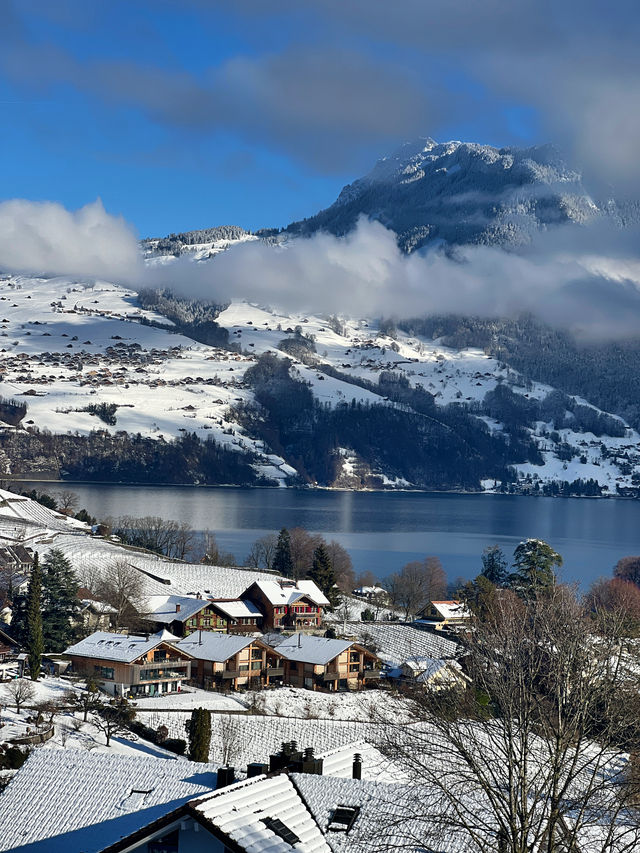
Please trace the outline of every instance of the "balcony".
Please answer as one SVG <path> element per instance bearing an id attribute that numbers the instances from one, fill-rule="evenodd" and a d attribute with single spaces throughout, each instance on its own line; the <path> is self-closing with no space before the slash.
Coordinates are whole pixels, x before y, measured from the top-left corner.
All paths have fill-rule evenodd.
<path id="1" fill-rule="evenodd" d="M 281 667 L 266 667 L 264 672 L 267 677 L 275 677 L 284 675 L 284 667 L 280 666 Z"/>
<path id="2" fill-rule="evenodd" d="M 157 681 L 161 682 L 175 680 L 188 680 L 191 676 L 191 662 L 182 662 L 177 660 L 161 663 L 157 663 L 141 665 L 133 665 L 130 667 L 131 675 L 131 679 L 129 683 L 132 685 Z"/>
<path id="3" fill-rule="evenodd" d="M 364 670 L 361 674 L 361 678 L 366 681 L 373 680 L 378 680 L 381 678 L 381 674 L 380 670 Z"/>
<path id="4" fill-rule="evenodd" d="M 320 678 L 324 681 L 334 681 L 340 678 L 340 674 L 336 671 L 330 671 L 322 674 Z"/>
<path id="5" fill-rule="evenodd" d="M 225 670 L 220 674 L 223 679 L 231 679 L 245 677 L 250 677 L 250 670 Z M 259 671 L 255 671 L 255 675 L 259 675 Z"/>

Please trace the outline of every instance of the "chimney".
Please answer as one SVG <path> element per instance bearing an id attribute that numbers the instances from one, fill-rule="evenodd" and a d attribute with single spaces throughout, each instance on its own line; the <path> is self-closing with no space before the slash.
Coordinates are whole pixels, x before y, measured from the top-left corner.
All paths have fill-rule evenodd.
<path id="1" fill-rule="evenodd" d="M 235 779 L 235 772 L 234 767 L 228 766 L 224 767 L 220 767 L 217 772 L 217 777 L 216 790 L 225 787 L 234 783 Z"/>
<path id="2" fill-rule="evenodd" d="M 352 778 L 360 780 L 362 777 L 362 758 L 360 754 L 356 753 L 354 757 L 352 769 Z"/>
<path id="3" fill-rule="evenodd" d="M 181 607 L 180 603 L 176 603 L 175 608 L 175 612 L 178 613 L 180 612 L 181 608 Z"/>
<path id="4" fill-rule="evenodd" d="M 247 765 L 247 778 L 252 778 L 256 776 L 262 775 L 267 773 L 269 769 L 268 765 L 263 763 L 257 762 L 252 762 Z"/>

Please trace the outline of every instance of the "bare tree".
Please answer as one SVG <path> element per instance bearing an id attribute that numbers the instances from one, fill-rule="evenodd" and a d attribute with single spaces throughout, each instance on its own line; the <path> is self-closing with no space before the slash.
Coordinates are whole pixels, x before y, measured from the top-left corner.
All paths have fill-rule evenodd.
<path id="1" fill-rule="evenodd" d="M 354 589 L 355 577 L 352 560 L 349 554 L 341 544 L 334 540 L 325 545 L 330 558 L 337 585 L 342 592 L 349 593 Z"/>
<path id="2" fill-rule="evenodd" d="M 99 688 L 96 682 L 91 678 L 87 680 L 85 689 L 81 690 L 69 690 L 65 692 L 64 699 L 65 706 L 75 711 L 83 713 L 83 722 L 87 721 L 89 712 L 97 710 L 101 704 Z"/>
<path id="3" fill-rule="evenodd" d="M 386 588 L 392 605 L 400 607 L 404 610 L 405 620 L 411 619 L 431 600 L 441 599 L 446 594 L 446 576 L 439 559 L 435 557 L 428 557 L 423 561 L 413 561 L 406 564 L 401 571 L 390 576 L 386 582 Z"/>
<path id="4" fill-rule="evenodd" d="M 16 678 L 7 685 L 4 686 L 5 693 L 10 697 L 11 704 L 15 704 L 18 714 L 22 706 L 26 703 L 34 699 L 36 692 L 34 685 L 31 681 L 23 678 Z"/>
<path id="5" fill-rule="evenodd" d="M 236 566 L 237 562 L 235 557 L 232 553 L 221 551 L 218 545 L 215 535 L 207 530 L 204 534 L 202 548 L 202 555 L 200 562 L 207 565 L 220 566 Z"/>
<path id="6" fill-rule="evenodd" d="M 272 533 L 259 538 L 252 545 L 244 564 L 249 567 L 258 568 L 271 569 L 273 565 L 273 561 L 275 556 L 278 538 L 276 534 Z"/>
<path id="7" fill-rule="evenodd" d="M 309 533 L 306 529 L 300 527 L 296 527 L 289 530 L 291 549 L 291 555 L 293 566 L 293 576 L 296 580 L 305 577 L 311 569 L 313 562 L 314 551 L 324 542 L 323 536 Z"/>
<path id="8" fill-rule="evenodd" d="M 367 570 L 358 574 L 355 580 L 355 588 L 367 587 L 371 587 L 375 586 L 378 582 L 378 580 L 372 572 Z"/>
<path id="9" fill-rule="evenodd" d="M 68 490 L 64 490 L 57 494 L 57 498 L 59 507 L 59 511 L 66 515 L 72 515 L 77 510 L 79 503 L 79 497 L 75 492 Z"/>
<path id="10" fill-rule="evenodd" d="M 111 737 L 128 732 L 128 724 L 135 718 L 135 708 L 128 703 L 126 699 L 117 699 L 107 703 L 101 703 L 98 707 L 96 712 L 92 716 L 92 723 L 105 735 L 106 741 L 106 746 L 109 748 Z"/>
<path id="11" fill-rule="evenodd" d="M 146 603 L 143 574 L 130 563 L 121 559 L 113 562 L 104 570 L 97 586 L 96 593 L 101 600 L 113 607 L 115 612 L 113 616 L 117 628 L 124 627 L 132 629 L 138 628 L 146 610 Z"/>
<path id="12" fill-rule="evenodd" d="M 117 536 L 125 543 L 178 559 L 183 559 L 193 548 L 193 532 L 191 526 L 188 522 L 178 522 L 174 520 L 167 520 L 157 516 L 146 516 L 138 518 L 131 516 L 121 516 L 111 525 L 113 534 Z"/>
<path id="13" fill-rule="evenodd" d="M 546 595 L 522 601 L 510 592 L 496 597 L 495 605 L 482 620 L 476 616 L 467 639 L 466 665 L 471 681 L 468 691 L 416 691 L 412 697 L 413 725 L 398 726 L 396 720 L 387 718 L 381 748 L 402 765 L 417 786 L 407 789 L 400 812 L 396 804 L 388 809 L 386 849 L 392 836 L 401 847 L 419 843 L 422 849 L 463 849 L 469 853 L 564 853 L 588 849 L 600 853 L 633 853 L 640 843 L 637 781 L 629 770 L 629 753 L 640 745 L 640 721 L 636 679 L 638 651 L 624 636 L 617 619 L 594 620 L 568 588 L 554 588 Z"/>
<path id="14" fill-rule="evenodd" d="M 242 751 L 242 738 L 240 726 L 238 721 L 233 715 L 219 715 L 217 718 L 217 726 L 220 739 L 222 764 L 228 766 L 232 764 L 239 759 Z"/>

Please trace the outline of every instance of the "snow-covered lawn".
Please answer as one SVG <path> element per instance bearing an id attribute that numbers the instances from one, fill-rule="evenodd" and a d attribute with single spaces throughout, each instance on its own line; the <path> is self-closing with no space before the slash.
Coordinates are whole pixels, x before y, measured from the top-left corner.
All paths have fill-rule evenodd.
<path id="1" fill-rule="evenodd" d="M 311 691 L 301 688 L 283 687 L 278 689 L 252 692 L 246 694 L 245 700 L 261 714 L 297 717 L 304 719 L 313 718 L 359 722 L 375 722 L 381 712 L 390 717 L 395 716 L 400 720 L 408 718 L 406 701 L 385 691 L 375 689 L 357 692 L 342 692 L 331 694 Z"/>
<path id="2" fill-rule="evenodd" d="M 178 693 L 164 694 L 159 697 L 147 697 L 137 698 L 135 704 L 138 712 L 153 712 L 160 709 L 164 710 L 177 711 L 198 708 L 202 707 L 214 711 L 223 712 L 244 712 L 247 706 L 246 700 L 215 692 L 190 687 Z"/>

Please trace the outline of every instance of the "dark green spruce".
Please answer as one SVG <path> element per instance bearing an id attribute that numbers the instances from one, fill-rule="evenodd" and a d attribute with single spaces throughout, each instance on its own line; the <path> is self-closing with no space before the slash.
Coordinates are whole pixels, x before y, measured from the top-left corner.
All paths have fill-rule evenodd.
<path id="1" fill-rule="evenodd" d="M 29 660 L 29 667 L 32 681 L 37 681 L 40 673 L 42 656 L 44 649 L 42 614 L 42 604 L 41 571 L 37 552 L 35 555 L 28 588 L 27 599 L 27 626 L 26 649 Z"/>

